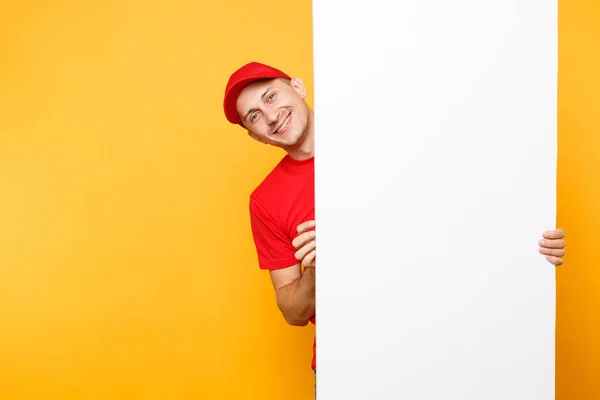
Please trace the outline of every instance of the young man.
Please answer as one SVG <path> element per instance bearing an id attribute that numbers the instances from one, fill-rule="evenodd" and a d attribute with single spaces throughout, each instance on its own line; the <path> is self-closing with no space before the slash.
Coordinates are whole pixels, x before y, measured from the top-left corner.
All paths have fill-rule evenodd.
<path id="1" fill-rule="evenodd" d="M 315 323 L 315 287 L 316 241 L 314 214 L 314 114 L 305 101 L 308 93 L 301 79 L 290 77 L 278 69 L 256 62 L 252 62 L 243 66 L 231 75 L 226 88 L 224 102 L 224 112 L 230 123 L 240 125 L 254 140 L 281 148 L 287 153 L 250 196 L 250 208 L 251 226 L 260 268 L 268 271 L 276 294 L 276 302 L 286 321 L 291 325 L 304 326 L 310 322 Z M 557 266 L 563 264 L 565 242 L 562 228 L 544 232 L 539 244 L 539 250 L 551 264 Z M 313 341 L 312 369 L 316 369 L 315 345 Z"/>

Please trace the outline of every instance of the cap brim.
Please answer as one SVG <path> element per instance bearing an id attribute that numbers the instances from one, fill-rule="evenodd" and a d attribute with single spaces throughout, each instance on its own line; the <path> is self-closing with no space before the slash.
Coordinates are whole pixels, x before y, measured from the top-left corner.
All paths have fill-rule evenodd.
<path id="1" fill-rule="evenodd" d="M 234 124 L 242 124 L 238 114 L 237 109 L 237 100 L 242 91 L 251 83 L 263 79 L 269 79 L 269 77 L 263 77 L 265 78 L 257 77 L 253 77 L 251 78 L 243 79 L 238 82 L 230 88 L 225 98 L 225 102 L 224 107 L 226 111 L 226 116 L 229 121 Z"/>

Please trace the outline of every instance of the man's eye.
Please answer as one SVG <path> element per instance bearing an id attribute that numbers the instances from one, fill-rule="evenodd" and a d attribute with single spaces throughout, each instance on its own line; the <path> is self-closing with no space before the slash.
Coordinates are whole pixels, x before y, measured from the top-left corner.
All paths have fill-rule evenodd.
<path id="1" fill-rule="evenodd" d="M 251 122 L 255 122 L 256 118 L 258 117 L 258 113 L 256 113 L 252 115 L 251 118 Z"/>
<path id="2" fill-rule="evenodd" d="M 268 101 L 272 101 L 274 99 L 275 95 L 274 93 L 273 93 L 268 96 Z"/>

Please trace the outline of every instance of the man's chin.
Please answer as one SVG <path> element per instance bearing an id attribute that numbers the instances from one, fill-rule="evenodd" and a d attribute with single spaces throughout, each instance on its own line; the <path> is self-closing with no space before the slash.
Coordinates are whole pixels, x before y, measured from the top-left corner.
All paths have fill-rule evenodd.
<path id="1" fill-rule="evenodd" d="M 302 137 L 300 135 L 296 135 L 294 136 L 290 135 L 289 137 L 285 138 L 285 140 L 281 140 L 271 143 L 274 145 L 278 147 L 289 149 L 291 148 L 292 149 L 300 145 Z"/>

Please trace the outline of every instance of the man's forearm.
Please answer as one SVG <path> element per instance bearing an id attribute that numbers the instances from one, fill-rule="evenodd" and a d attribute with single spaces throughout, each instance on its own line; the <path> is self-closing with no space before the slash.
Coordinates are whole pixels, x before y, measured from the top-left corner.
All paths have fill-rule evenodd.
<path id="1" fill-rule="evenodd" d="M 306 268 L 304 272 L 300 278 L 280 288 L 277 292 L 277 304 L 287 322 L 292 325 L 301 326 L 306 326 L 315 313 L 315 268 Z"/>

